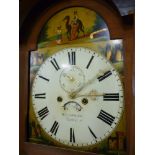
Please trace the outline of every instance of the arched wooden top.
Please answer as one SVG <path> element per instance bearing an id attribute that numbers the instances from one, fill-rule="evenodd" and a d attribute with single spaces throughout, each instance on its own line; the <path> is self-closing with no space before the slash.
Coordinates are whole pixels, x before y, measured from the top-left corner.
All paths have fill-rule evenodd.
<path id="1" fill-rule="evenodd" d="M 72 1 L 63 0 L 53 4 L 40 13 L 36 14 L 35 19 L 32 19 L 31 23 L 30 23 L 25 31 L 21 31 L 20 40 L 20 44 L 27 44 L 29 50 L 35 50 L 37 47 L 37 40 L 41 30 L 44 25 L 49 19 L 52 16 L 61 10 L 65 9 L 65 8 L 77 6 L 85 7 L 89 9 L 93 10 L 103 17 L 109 29 L 110 33 L 111 39 L 122 38 L 124 33 L 123 28 L 122 19 L 120 15 L 117 10 L 116 10 L 103 0 L 84 0 Z"/>

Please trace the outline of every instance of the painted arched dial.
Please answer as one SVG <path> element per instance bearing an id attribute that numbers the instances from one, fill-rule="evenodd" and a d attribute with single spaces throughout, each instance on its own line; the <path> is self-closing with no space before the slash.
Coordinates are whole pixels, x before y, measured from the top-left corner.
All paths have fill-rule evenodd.
<path id="1" fill-rule="evenodd" d="M 80 47 L 66 48 L 59 51 L 55 54 L 46 59 L 39 69 L 33 83 L 32 90 L 32 95 L 33 107 L 37 118 L 41 126 L 45 132 L 55 140 L 63 144 L 70 146 L 74 146 L 79 147 L 92 145 L 105 139 L 114 129 L 118 123 L 121 116 L 122 111 L 123 107 L 123 91 L 121 82 L 118 74 L 111 64 L 103 57 L 92 50 L 87 48 Z"/>
<path id="2" fill-rule="evenodd" d="M 110 35 L 108 27 L 105 21 L 98 13 L 93 10 L 83 7 L 70 7 L 72 8 L 67 8 L 58 12 L 49 19 L 42 29 L 38 38 L 38 48 L 51 47 L 62 44 L 78 42 L 92 42 L 98 40 L 102 41 L 106 41 L 110 40 Z"/>

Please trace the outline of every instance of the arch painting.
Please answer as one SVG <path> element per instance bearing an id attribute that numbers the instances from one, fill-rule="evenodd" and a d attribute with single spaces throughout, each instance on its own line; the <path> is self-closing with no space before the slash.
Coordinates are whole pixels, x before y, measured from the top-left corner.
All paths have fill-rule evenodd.
<path id="1" fill-rule="evenodd" d="M 96 41 L 100 40 L 105 41 L 110 40 L 110 36 L 109 31 L 107 25 L 102 17 L 94 11 L 86 8 L 80 7 L 71 7 L 73 8 L 68 8 L 63 10 L 52 16 L 44 26 L 40 33 L 40 35 L 38 39 L 38 47 L 40 48 L 52 46 L 65 44 L 70 43 L 76 43 L 83 42 Z"/>

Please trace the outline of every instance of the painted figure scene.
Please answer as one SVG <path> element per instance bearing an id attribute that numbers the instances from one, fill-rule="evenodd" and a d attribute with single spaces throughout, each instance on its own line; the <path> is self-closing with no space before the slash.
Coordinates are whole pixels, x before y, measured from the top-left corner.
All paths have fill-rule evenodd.
<path id="1" fill-rule="evenodd" d="M 41 31 L 40 36 L 38 42 L 38 47 L 41 48 L 49 46 L 52 46 L 64 44 L 72 42 L 72 43 L 85 42 L 90 42 L 100 40 L 105 41 L 110 39 L 110 37 L 108 29 L 106 24 L 102 18 L 95 12 L 91 10 L 85 8 L 79 7 L 74 7 L 76 8 L 72 8 L 66 9 L 60 12 L 51 18 Z"/>

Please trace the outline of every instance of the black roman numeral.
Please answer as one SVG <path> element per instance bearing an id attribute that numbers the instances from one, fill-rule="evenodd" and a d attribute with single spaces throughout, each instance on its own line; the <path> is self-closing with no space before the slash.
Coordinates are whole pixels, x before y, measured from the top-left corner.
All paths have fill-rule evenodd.
<path id="1" fill-rule="evenodd" d="M 45 99 L 46 97 L 46 93 L 42 93 L 40 94 L 35 94 L 34 97 L 40 99 Z"/>
<path id="2" fill-rule="evenodd" d="M 89 61 L 86 67 L 88 69 L 94 57 L 95 56 L 92 56 Z"/>
<path id="3" fill-rule="evenodd" d="M 58 71 L 60 68 L 55 58 L 52 58 L 54 59 L 50 61 L 56 70 Z"/>
<path id="4" fill-rule="evenodd" d="M 110 94 L 106 94 L 103 96 L 103 100 L 106 101 L 119 101 L 119 93 L 108 93 Z"/>
<path id="5" fill-rule="evenodd" d="M 55 121 L 52 126 L 50 132 L 55 135 L 56 135 L 59 127 L 59 123 L 56 121 Z"/>
<path id="6" fill-rule="evenodd" d="M 48 79 L 44 77 L 39 75 L 39 79 L 40 78 L 49 82 L 49 79 Z"/>
<path id="7" fill-rule="evenodd" d="M 70 66 L 71 65 L 76 65 L 76 53 L 74 52 L 70 52 L 72 53 L 68 52 L 68 57 Z"/>
<path id="8" fill-rule="evenodd" d="M 105 79 L 111 75 L 112 75 L 112 72 L 110 71 L 108 71 L 103 74 L 103 75 L 98 77 L 99 82 Z"/>
<path id="9" fill-rule="evenodd" d="M 49 111 L 47 107 L 45 107 L 39 111 L 38 110 L 38 114 L 42 121 L 49 113 Z"/>
<path id="10" fill-rule="evenodd" d="M 115 117 L 102 110 L 101 110 L 98 116 L 96 117 L 98 118 L 106 123 L 111 126 L 114 121 Z"/>
<path id="11" fill-rule="evenodd" d="M 74 129 L 70 128 L 70 142 L 76 143 L 75 142 L 75 140 Z"/>
<path id="12" fill-rule="evenodd" d="M 96 135 L 94 133 L 88 125 L 88 128 L 90 132 L 93 136 L 96 140 L 97 139 Z"/>

